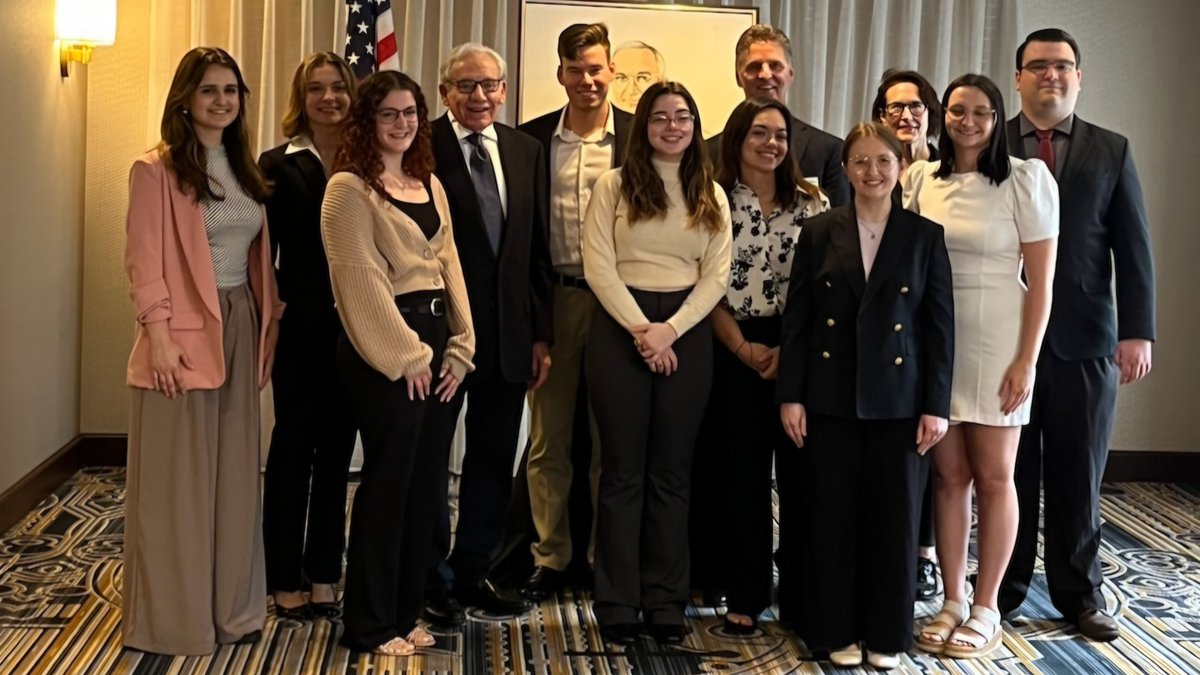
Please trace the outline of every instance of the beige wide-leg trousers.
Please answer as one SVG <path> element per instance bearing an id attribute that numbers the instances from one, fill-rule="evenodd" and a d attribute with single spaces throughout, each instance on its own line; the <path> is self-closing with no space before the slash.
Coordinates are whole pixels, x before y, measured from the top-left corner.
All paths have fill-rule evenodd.
<path id="1" fill-rule="evenodd" d="M 122 631 L 125 646 L 145 651 L 179 655 L 212 654 L 217 643 L 230 643 L 265 626 L 266 589 L 259 492 L 259 394 L 257 384 L 257 348 L 259 331 L 254 299 L 248 285 L 219 290 L 227 378 L 219 390 L 192 390 L 172 400 L 153 390 L 133 389 L 127 472 Z"/>

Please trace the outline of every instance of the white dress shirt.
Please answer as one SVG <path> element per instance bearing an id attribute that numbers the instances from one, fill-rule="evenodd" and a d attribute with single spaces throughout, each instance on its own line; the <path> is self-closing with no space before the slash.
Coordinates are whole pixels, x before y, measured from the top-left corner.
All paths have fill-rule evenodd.
<path id="1" fill-rule="evenodd" d="M 616 142 L 613 110 L 610 105 L 605 127 L 586 137 L 581 137 L 565 126 L 568 107 L 563 108 L 558 125 L 551 139 L 550 156 L 550 249 L 553 266 L 559 273 L 571 276 L 583 276 L 582 247 L 582 228 L 594 184 L 601 174 L 613 167 Z"/>
<path id="2" fill-rule="evenodd" d="M 490 125 L 481 132 L 483 145 L 487 149 L 494 169 L 501 204 L 505 217 L 507 214 L 507 201 L 506 180 L 501 164 L 497 133 L 494 125 Z M 448 114 L 450 123 L 459 141 L 469 173 L 471 169 L 471 154 L 474 148 L 468 137 L 477 132 L 475 132 L 459 124 L 452 112 Z"/>

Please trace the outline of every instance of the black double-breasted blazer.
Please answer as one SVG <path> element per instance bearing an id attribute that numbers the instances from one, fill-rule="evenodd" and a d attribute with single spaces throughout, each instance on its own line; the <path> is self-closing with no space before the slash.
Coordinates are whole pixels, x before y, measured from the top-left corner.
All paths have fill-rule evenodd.
<path id="1" fill-rule="evenodd" d="M 477 371 L 485 373 L 498 366 L 505 380 L 514 383 L 530 380 L 532 344 L 536 341 L 553 342 L 550 253 L 542 144 L 528 135 L 500 123 L 495 124 L 508 205 L 498 254 L 491 249 L 473 183 L 460 144 L 446 114 L 432 122 L 432 142 L 437 174 L 449 197 L 455 242 L 463 268 L 476 336 L 475 364 Z"/>
<path id="2" fill-rule="evenodd" d="M 1113 356 L 1118 339 L 1155 339 L 1155 285 L 1153 260 L 1142 192 L 1127 138 L 1123 136 L 1074 117 L 1069 150 L 1057 176 L 1061 213 L 1051 313 L 1043 344 L 1059 359 L 1076 360 Z M 1009 153 L 1019 158 L 1027 158 L 1017 116 L 1008 121 Z M 1115 267 L 1115 304 L 1111 286 Z"/>
<path id="3" fill-rule="evenodd" d="M 808 412 L 857 419 L 905 419 L 923 414 L 948 417 L 953 364 L 954 330 L 952 275 L 942 226 L 904 209 L 892 208 L 869 279 L 865 276 L 855 211 L 852 204 L 814 217 L 804 223 L 793 263 L 783 321 L 777 391 L 778 403 L 804 403 Z"/>

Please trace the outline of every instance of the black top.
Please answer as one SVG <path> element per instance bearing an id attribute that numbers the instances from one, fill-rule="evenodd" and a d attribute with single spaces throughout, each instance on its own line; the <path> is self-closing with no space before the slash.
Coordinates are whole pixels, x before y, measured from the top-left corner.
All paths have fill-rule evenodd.
<path id="1" fill-rule="evenodd" d="M 433 238 L 440 227 L 441 221 L 432 197 L 427 201 L 419 203 L 407 202 L 396 199 L 389 195 L 388 200 L 416 223 L 420 228 L 427 240 Z M 429 179 L 423 182 L 427 192 L 432 195 Z"/>

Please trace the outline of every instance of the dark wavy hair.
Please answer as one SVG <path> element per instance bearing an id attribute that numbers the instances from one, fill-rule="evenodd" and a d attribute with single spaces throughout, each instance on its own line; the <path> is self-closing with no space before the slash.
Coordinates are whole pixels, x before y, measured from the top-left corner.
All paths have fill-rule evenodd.
<path id="1" fill-rule="evenodd" d="M 987 147 L 981 151 L 977 161 L 977 171 L 988 178 L 997 186 L 1009 177 L 1011 170 L 1007 141 L 1006 120 L 1003 98 L 998 88 L 992 80 L 982 74 L 965 74 L 954 80 L 945 90 L 941 103 L 943 109 L 947 108 L 950 95 L 957 89 L 963 87 L 974 87 L 983 92 L 988 99 L 994 111 L 994 122 L 992 132 Z M 954 144 L 948 132 L 939 137 L 940 165 L 934 175 L 938 178 L 945 179 L 955 170 L 955 153 Z"/>
<path id="2" fill-rule="evenodd" d="M 942 107 L 938 99 L 937 92 L 924 76 L 915 71 L 909 70 L 889 69 L 884 73 L 872 105 L 872 119 L 880 121 L 886 118 L 887 91 L 896 84 L 905 83 L 913 84 L 917 87 L 920 100 L 926 107 L 926 118 L 928 122 L 928 136 L 939 136 L 942 130 L 943 116 Z"/>
<path id="3" fill-rule="evenodd" d="M 820 190 L 803 177 L 792 141 L 793 118 L 786 106 L 772 99 L 746 99 L 737 106 L 731 114 L 721 135 L 719 161 L 716 171 L 716 181 L 729 193 L 740 178 L 741 160 L 741 149 L 757 115 L 766 110 L 776 110 L 782 115 L 788 139 L 786 154 L 774 172 L 776 199 L 781 209 L 792 210 L 803 192 L 811 199 L 820 201 Z"/>
<path id="4" fill-rule="evenodd" d="M 378 107 L 392 91 L 411 91 L 415 101 L 418 115 L 418 128 L 412 143 L 403 156 L 402 168 L 410 176 L 423 182 L 427 180 L 434 170 L 431 135 L 427 104 L 420 87 L 410 76 L 398 71 L 384 70 L 371 74 L 359 84 L 357 97 L 352 103 L 349 118 L 343 131 L 342 142 L 335 161 L 335 172 L 345 171 L 360 176 L 369 186 L 386 199 L 388 195 L 380 179 L 384 169 L 377 138 L 376 116 Z"/>
<path id="5" fill-rule="evenodd" d="M 683 97 L 694 120 L 692 139 L 681 160 L 679 172 L 689 218 L 689 226 L 703 225 L 713 231 L 721 230 L 723 219 L 713 186 L 713 170 L 706 153 L 699 112 L 693 97 L 683 85 L 677 82 L 655 83 L 644 92 L 637 106 L 632 123 L 625 161 L 622 167 L 622 195 L 628 201 L 631 226 L 638 221 L 666 215 L 669 208 L 669 200 L 662 179 L 651 162 L 655 149 L 649 144 L 648 129 L 652 107 L 657 99 L 666 95 L 677 95 Z"/>
<path id="6" fill-rule="evenodd" d="M 340 74 L 346 87 L 346 91 L 351 101 L 355 98 L 357 80 L 351 68 L 342 57 L 332 52 L 318 52 L 308 56 L 297 66 L 292 79 L 289 94 L 288 108 L 283 117 L 281 123 L 283 134 L 290 138 L 302 134 L 311 135 L 312 132 L 305 105 L 307 93 L 306 88 L 315 70 L 326 65 L 331 66 Z"/>
<path id="7" fill-rule="evenodd" d="M 1016 50 L 1015 59 L 1016 71 L 1021 71 L 1024 65 L 1023 58 L 1026 47 L 1032 42 L 1065 42 L 1071 47 L 1074 54 L 1077 68 L 1081 66 L 1081 52 L 1077 41 L 1067 31 L 1057 28 L 1044 28 L 1030 33 Z"/>
<path id="8" fill-rule="evenodd" d="M 223 200 L 224 196 L 213 191 L 206 168 L 205 154 L 196 133 L 188 105 L 210 67 L 218 66 L 230 69 L 237 80 L 239 107 L 237 117 L 223 130 L 222 141 L 230 166 L 241 188 L 256 201 L 263 202 L 269 194 L 268 185 L 252 154 L 249 127 L 246 118 L 246 99 L 250 92 L 235 60 L 223 49 L 212 47 L 198 47 L 186 52 L 178 65 L 168 92 L 161 123 L 161 140 L 157 148 L 167 167 L 173 174 L 181 190 L 198 202 L 202 199 Z"/>

